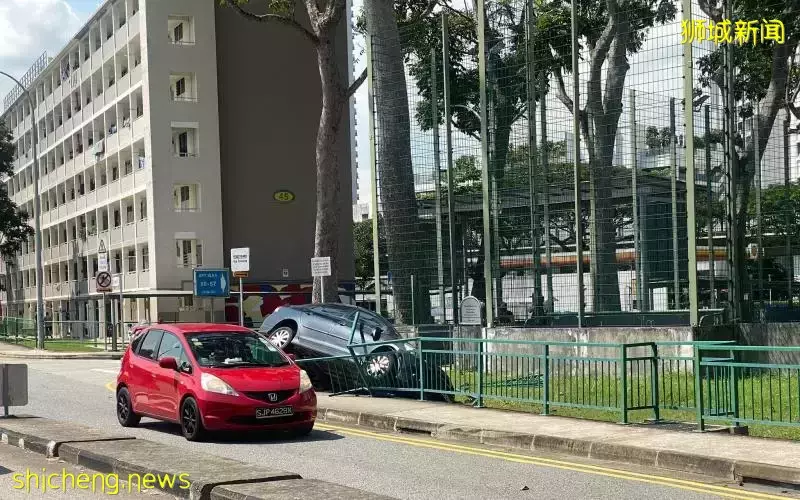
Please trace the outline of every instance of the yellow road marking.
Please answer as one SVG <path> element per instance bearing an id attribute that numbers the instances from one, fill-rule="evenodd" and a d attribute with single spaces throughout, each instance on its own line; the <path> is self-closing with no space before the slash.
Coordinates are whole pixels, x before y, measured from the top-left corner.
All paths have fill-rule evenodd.
<path id="1" fill-rule="evenodd" d="M 621 479 L 709 494 L 727 498 L 742 500 L 784 500 L 793 498 L 752 491 L 734 491 L 727 487 L 698 482 L 644 474 L 579 463 L 523 455 L 441 442 L 436 442 L 415 438 L 390 435 L 322 423 L 317 423 L 316 429 L 338 432 L 342 434 L 385 441 L 413 446 L 497 459 L 518 463 L 536 465 Z M 115 392 L 115 382 L 109 382 L 105 386 L 110 392 Z"/>
<path id="2" fill-rule="evenodd" d="M 720 496 L 725 498 L 744 499 L 782 500 L 792 498 L 751 491 L 734 491 L 729 488 L 705 483 L 637 473 L 585 464 L 535 457 L 447 443 L 433 442 L 420 439 L 396 436 L 320 423 L 315 428 L 356 436 L 427 448 L 498 459 L 512 462 L 536 465 L 621 479 L 677 488 Z"/>

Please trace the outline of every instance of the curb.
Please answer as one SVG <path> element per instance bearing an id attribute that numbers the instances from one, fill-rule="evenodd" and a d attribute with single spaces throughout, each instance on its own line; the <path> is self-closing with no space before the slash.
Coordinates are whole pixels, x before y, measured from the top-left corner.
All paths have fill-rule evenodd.
<path id="1" fill-rule="evenodd" d="M 304 491 L 303 498 L 311 500 L 397 500 L 390 497 L 329 482 L 304 479 L 300 474 L 266 468 L 258 464 L 244 462 L 205 453 L 195 453 L 190 461 L 186 460 L 187 449 L 128 436 L 104 435 L 101 431 L 71 423 L 30 416 L 0 418 L 0 445 L 11 445 L 101 473 L 117 474 L 120 481 L 132 474 L 138 475 L 140 483 L 149 476 L 153 476 L 151 487 L 176 497 L 194 500 L 285 500 L 300 491 Z M 176 486 L 174 478 L 187 473 L 187 486 Z M 155 479 L 171 475 L 174 481 L 162 484 Z M 31 426 L 22 423 L 25 419 L 40 419 L 41 423 L 34 421 Z"/>
<path id="2" fill-rule="evenodd" d="M 676 451 L 647 448 L 602 441 L 593 441 L 541 434 L 517 433 L 427 421 L 395 416 L 319 407 L 317 420 L 333 424 L 347 424 L 400 433 L 427 434 L 434 439 L 486 445 L 520 450 L 556 452 L 586 458 L 612 461 L 629 464 L 702 475 L 733 481 L 758 480 L 796 486 L 800 484 L 800 466 L 792 467 L 700 455 Z"/>
<path id="3" fill-rule="evenodd" d="M 74 359 L 78 360 L 103 359 L 117 360 L 121 359 L 124 353 L 120 352 L 102 352 L 94 353 L 90 352 L 82 353 L 71 353 L 67 352 L 61 353 L 31 350 L 30 352 L 18 351 L 0 351 L 0 357 L 9 358 L 34 360 L 41 359 Z"/>

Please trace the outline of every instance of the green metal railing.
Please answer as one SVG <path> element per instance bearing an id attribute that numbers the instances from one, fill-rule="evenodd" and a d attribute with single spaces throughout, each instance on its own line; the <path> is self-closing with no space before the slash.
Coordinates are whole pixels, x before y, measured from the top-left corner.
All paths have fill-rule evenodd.
<path id="1" fill-rule="evenodd" d="M 733 341 L 612 343 L 526 341 L 499 339 L 446 338 L 411 338 L 399 340 L 352 342 L 356 331 L 352 329 L 348 355 L 299 360 L 299 364 L 316 375 L 314 384 L 335 394 L 356 393 L 378 395 L 384 392 L 417 399 L 438 399 L 463 401 L 478 407 L 496 407 L 548 414 L 552 413 L 624 423 L 665 420 L 696 423 L 702 431 L 708 423 L 728 425 L 800 426 L 800 364 L 782 361 L 792 356 L 800 360 L 800 347 L 737 346 Z M 391 350 L 391 370 L 377 377 L 373 369 L 386 348 Z M 769 357 L 769 363 L 752 358 Z"/>

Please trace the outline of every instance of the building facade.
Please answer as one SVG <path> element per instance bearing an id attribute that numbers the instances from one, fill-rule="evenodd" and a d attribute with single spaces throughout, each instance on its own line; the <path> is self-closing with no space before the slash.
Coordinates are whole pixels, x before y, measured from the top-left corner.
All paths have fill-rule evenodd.
<path id="1" fill-rule="evenodd" d="M 40 62 L 25 83 L 36 102 L 33 111 L 18 90 L 8 95 L 0 119 L 5 121 L 17 142 L 16 174 L 6 182 L 13 201 L 33 215 L 33 133 L 38 136 L 45 312 L 54 319 L 81 321 L 84 334 L 96 335 L 99 322 L 114 321 L 221 319 L 224 303 L 192 298 L 193 269 L 229 267 L 230 247 L 250 246 L 253 281 L 287 280 L 283 269 L 292 268 L 295 281 L 307 281 L 313 248 L 315 166 L 314 149 L 320 105 L 320 91 L 314 49 L 282 25 L 271 29 L 246 21 L 217 3 L 185 0 L 117 0 L 104 3 L 61 52 Z M 35 317 L 36 279 L 33 239 L 16 258 L 2 264 L 8 286 L 1 298 L 7 315 Z M 101 244 L 106 249 L 116 288 L 106 301 L 94 283 Z M 351 186 L 349 119 L 340 142 L 343 186 Z M 287 204 L 272 198 L 276 190 L 289 190 L 298 195 L 295 202 Z M 342 231 L 341 255 L 352 254 L 352 234 Z M 345 188 L 341 213 L 350 217 L 352 198 Z M 345 258 L 340 279 L 352 277 L 352 264 Z M 342 50 L 342 68 L 348 68 L 348 55 Z M 253 57 L 253 47 L 260 49 L 261 57 Z"/>

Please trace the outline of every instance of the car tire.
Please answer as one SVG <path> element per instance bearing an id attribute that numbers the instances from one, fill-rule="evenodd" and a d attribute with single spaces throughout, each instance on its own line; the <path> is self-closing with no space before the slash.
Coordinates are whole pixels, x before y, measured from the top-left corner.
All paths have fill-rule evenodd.
<path id="1" fill-rule="evenodd" d="M 398 362 L 396 353 L 392 351 L 384 350 L 371 353 L 364 358 L 364 366 L 365 374 L 373 381 L 378 381 L 388 379 L 392 374 L 397 372 L 397 368 Z"/>
<path id="2" fill-rule="evenodd" d="M 126 387 L 122 387 L 118 389 L 116 396 L 117 406 L 117 417 L 120 424 L 124 427 L 136 427 L 140 423 L 141 417 L 133 412 L 132 403 L 130 393 Z"/>
<path id="3" fill-rule="evenodd" d="M 298 427 L 297 427 L 289 431 L 291 438 L 302 438 L 308 436 L 312 432 L 314 427 L 314 423 Z"/>
<path id="4" fill-rule="evenodd" d="M 270 342 L 281 350 L 285 350 L 292 342 L 296 334 L 296 329 L 290 325 L 286 324 L 277 327 L 270 332 L 267 336 Z"/>
<path id="5" fill-rule="evenodd" d="M 193 397 L 187 397 L 181 405 L 180 414 L 180 423 L 183 436 L 189 441 L 201 441 L 205 434 L 205 430 L 203 427 L 202 420 L 199 408 Z"/>

